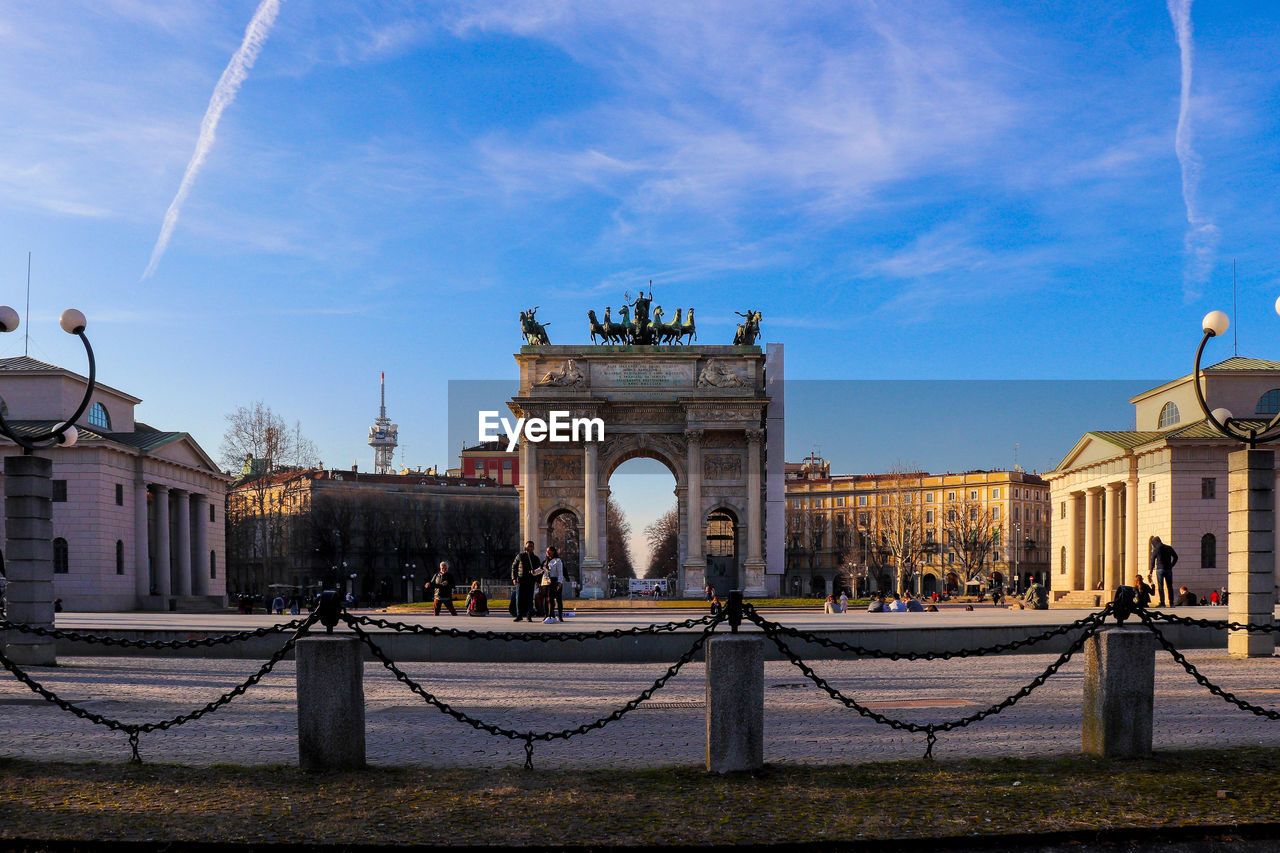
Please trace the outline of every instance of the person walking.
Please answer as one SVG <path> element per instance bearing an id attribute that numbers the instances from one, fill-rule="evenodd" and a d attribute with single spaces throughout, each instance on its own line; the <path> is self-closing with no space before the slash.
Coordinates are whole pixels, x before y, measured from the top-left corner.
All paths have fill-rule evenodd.
<path id="1" fill-rule="evenodd" d="M 431 579 L 428 584 L 433 590 L 434 610 L 434 615 L 439 616 L 442 603 L 446 607 L 451 615 L 457 616 L 453 598 L 454 579 L 450 571 L 449 562 L 440 562 L 439 570 Z"/>
<path id="2" fill-rule="evenodd" d="M 563 586 L 565 579 L 565 574 L 562 560 L 558 556 L 558 550 L 553 546 L 548 546 L 545 553 L 546 557 L 543 569 L 542 584 L 546 592 L 545 602 L 546 616 L 544 622 L 548 623 L 563 622 Z"/>
<path id="3" fill-rule="evenodd" d="M 1151 538 L 1149 560 L 1149 569 L 1147 581 L 1151 582 L 1153 572 L 1155 576 L 1155 584 L 1159 602 L 1158 606 L 1164 607 L 1166 603 L 1166 588 L 1168 592 L 1168 602 L 1172 605 L 1174 601 L 1172 571 L 1178 560 L 1177 552 L 1170 546 L 1164 544 L 1158 536 Z"/>
<path id="4" fill-rule="evenodd" d="M 524 550 L 516 555 L 511 566 L 511 576 L 512 584 L 516 589 L 516 608 L 514 621 L 518 622 L 523 619 L 529 622 L 533 622 L 533 601 L 536 585 L 541 573 L 542 564 L 535 552 L 535 543 L 530 540 L 525 543 Z"/>

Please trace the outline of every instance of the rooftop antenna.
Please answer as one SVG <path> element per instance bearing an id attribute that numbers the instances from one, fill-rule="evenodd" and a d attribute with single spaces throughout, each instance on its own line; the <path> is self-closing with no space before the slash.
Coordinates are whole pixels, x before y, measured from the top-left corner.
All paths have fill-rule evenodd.
<path id="1" fill-rule="evenodd" d="M 24 334 L 24 356 L 28 356 L 30 320 L 30 292 L 31 270 L 31 260 L 32 254 L 29 250 L 28 255 L 27 286 L 26 291 L 26 302 L 25 315 L 28 321 L 25 327 Z"/>
<path id="2" fill-rule="evenodd" d="M 1015 471 L 1019 470 L 1018 465 L 1018 454 L 1020 443 L 1015 442 L 1013 455 L 1014 469 Z"/>

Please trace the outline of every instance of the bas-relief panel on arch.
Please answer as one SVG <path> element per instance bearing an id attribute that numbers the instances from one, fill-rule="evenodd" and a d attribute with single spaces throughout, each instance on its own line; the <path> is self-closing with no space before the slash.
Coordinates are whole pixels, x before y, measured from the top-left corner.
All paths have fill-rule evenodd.
<path id="1" fill-rule="evenodd" d="M 575 480 L 583 478 L 583 460 L 581 454 L 540 454 L 539 459 L 541 479 L 549 481 L 564 480 Z"/>

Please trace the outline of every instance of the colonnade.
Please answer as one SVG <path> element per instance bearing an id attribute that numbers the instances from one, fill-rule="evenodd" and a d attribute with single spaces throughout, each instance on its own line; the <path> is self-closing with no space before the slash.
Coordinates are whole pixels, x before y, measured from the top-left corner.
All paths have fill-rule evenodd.
<path id="1" fill-rule="evenodd" d="M 1114 591 L 1121 583 L 1129 583 L 1143 568 L 1139 560 L 1138 537 L 1138 491 L 1136 477 L 1070 492 L 1065 499 L 1067 535 L 1065 539 L 1066 587 L 1073 590 L 1101 590 Z"/>
<path id="2" fill-rule="evenodd" d="M 208 515 L 210 503 L 207 495 L 140 480 L 134 483 L 135 592 L 139 596 L 202 596 L 210 594 L 209 575 Z M 149 506 L 154 506 L 154 519 L 150 518 Z"/>

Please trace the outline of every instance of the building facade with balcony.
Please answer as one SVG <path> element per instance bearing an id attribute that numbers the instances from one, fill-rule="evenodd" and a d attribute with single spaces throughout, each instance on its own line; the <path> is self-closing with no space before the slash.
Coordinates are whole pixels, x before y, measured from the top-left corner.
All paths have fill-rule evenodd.
<path id="1" fill-rule="evenodd" d="M 1117 586 L 1132 583 L 1135 575 L 1147 576 L 1151 538 L 1158 537 L 1180 555 L 1173 573 L 1175 589 L 1182 584 L 1200 597 L 1227 586 L 1227 454 L 1242 445 L 1217 433 L 1203 416 L 1196 398 L 1193 375 L 1189 374 L 1130 398 L 1135 410 L 1134 430 L 1094 430 L 1082 436 L 1053 471 L 1047 473 L 1053 507 L 1053 605 L 1061 607 L 1095 607 L 1110 601 Z M 1205 397 L 1213 407 L 1223 406 L 1242 418 L 1256 418 L 1260 426 L 1280 410 L 1280 362 L 1238 356 L 1203 369 Z"/>
<path id="2" fill-rule="evenodd" d="M 1048 483 L 1035 474 L 1018 470 L 931 474 L 918 472 L 832 476 L 829 462 L 813 455 L 801 462 L 786 464 L 787 569 L 783 594 L 820 597 L 841 589 L 862 593 L 906 588 L 923 595 L 987 588 L 993 579 L 1005 587 L 1022 589 L 1031 581 L 1046 581 L 1050 548 L 1050 507 Z"/>
<path id="3" fill-rule="evenodd" d="M 76 425 L 80 436 L 75 446 L 38 451 L 53 461 L 53 592 L 67 611 L 218 610 L 225 604 L 224 500 L 229 480 L 188 433 L 157 429 L 135 420 L 135 408 L 141 399 L 97 382 L 88 407 Z M 0 360 L 0 405 L 14 430 L 34 434 L 51 429 L 78 408 L 89 380 L 69 370 L 23 356 Z M 22 454 L 22 448 L 0 437 L 0 455 Z"/>

